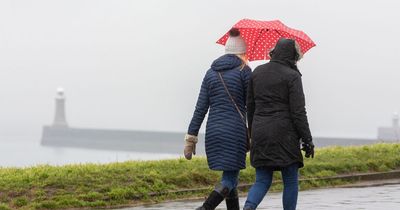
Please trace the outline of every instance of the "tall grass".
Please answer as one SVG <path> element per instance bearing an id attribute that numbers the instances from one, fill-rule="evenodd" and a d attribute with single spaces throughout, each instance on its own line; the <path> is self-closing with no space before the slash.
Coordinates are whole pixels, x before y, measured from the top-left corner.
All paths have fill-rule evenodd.
<path id="1" fill-rule="evenodd" d="M 0 209 L 47 209 L 93 207 L 107 207 L 153 200 L 172 199 L 178 197 L 186 197 L 205 194 L 183 193 L 179 195 L 166 193 L 170 191 L 182 189 L 212 187 L 220 179 L 220 173 L 208 169 L 206 159 L 201 156 L 190 161 L 183 159 L 152 161 L 129 161 L 121 163 L 99 164 L 88 164 L 57 166 L 44 165 L 26 168 L 0 168 Z M 304 168 L 300 170 L 301 178 L 314 177 L 322 177 L 359 172 L 380 171 L 386 171 L 400 168 L 400 144 L 382 144 L 368 146 L 348 147 L 331 147 L 317 150 L 314 159 L 306 159 Z M 255 170 L 248 164 L 247 169 L 241 171 L 240 178 L 240 183 L 253 183 Z M 315 182 L 312 186 L 303 186 L 303 188 L 314 187 L 328 184 Z M 159 193 L 159 195 L 151 196 L 152 193 Z M 279 175 L 275 175 L 275 179 L 280 179 Z M 336 182 L 331 184 L 339 184 L 342 182 Z M 278 185 L 276 189 L 281 189 Z"/>

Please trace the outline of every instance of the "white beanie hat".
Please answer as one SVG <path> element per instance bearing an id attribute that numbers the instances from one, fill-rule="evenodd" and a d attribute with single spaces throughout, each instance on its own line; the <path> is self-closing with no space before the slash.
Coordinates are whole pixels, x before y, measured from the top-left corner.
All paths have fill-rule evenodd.
<path id="1" fill-rule="evenodd" d="M 246 44 L 245 42 L 240 35 L 239 29 L 233 28 L 229 31 L 229 37 L 226 42 L 225 47 L 225 53 L 228 54 L 242 54 L 246 53 Z"/>

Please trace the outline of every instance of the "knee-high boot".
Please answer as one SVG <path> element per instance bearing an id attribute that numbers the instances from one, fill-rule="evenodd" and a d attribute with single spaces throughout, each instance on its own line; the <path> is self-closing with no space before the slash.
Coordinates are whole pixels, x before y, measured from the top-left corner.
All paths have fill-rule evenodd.
<path id="1" fill-rule="evenodd" d="M 229 193 L 229 189 L 225 187 L 221 186 L 217 186 L 214 191 L 212 191 L 206 200 L 201 207 L 199 207 L 195 210 L 214 210 L 225 198 L 228 194 Z"/>
<path id="2" fill-rule="evenodd" d="M 240 210 L 239 200 L 238 196 L 238 192 L 236 188 L 235 188 L 231 190 L 231 191 L 228 195 L 225 200 L 226 202 L 227 210 Z"/>

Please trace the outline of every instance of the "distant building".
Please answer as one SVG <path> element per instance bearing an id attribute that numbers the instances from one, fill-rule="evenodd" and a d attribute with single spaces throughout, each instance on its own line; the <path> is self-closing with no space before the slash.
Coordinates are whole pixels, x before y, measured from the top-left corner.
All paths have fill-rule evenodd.
<path id="1" fill-rule="evenodd" d="M 65 98 L 64 89 L 60 87 L 60 88 L 57 89 L 57 95 L 55 99 L 55 115 L 53 123 L 54 128 L 55 127 L 68 127 L 67 120 L 66 122 L 65 103 Z"/>
<path id="2" fill-rule="evenodd" d="M 399 119 L 399 115 L 398 113 L 394 113 L 392 121 L 392 127 L 379 127 L 378 130 L 378 140 L 389 141 L 400 141 L 400 134 Z"/>

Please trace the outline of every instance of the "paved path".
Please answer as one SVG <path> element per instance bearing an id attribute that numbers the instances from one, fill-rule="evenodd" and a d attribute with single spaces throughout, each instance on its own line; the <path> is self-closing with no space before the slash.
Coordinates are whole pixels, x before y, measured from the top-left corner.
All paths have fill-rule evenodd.
<path id="1" fill-rule="evenodd" d="M 400 210 L 400 184 L 393 184 L 389 185 L 349 188 L 343 188 L 323 189 L 306 191 L 302 191 L 299 193 L 298 210 L 324 210 L 328 209 L 335 210 L 352 210 L 356 209 L 375 210 Z M 202 201 L 186 201 L 184 202 L 172 202 L 125 209 L 128 210 L 137 210 L 141 209 L 146 210 L 187 210 L 194 209 L 201 205 Z M 266 196 L 258 209 L 261 210 L 282 210 L 281 197 L 281 193 L 271 193 Z M 225 204 L 221 204 L 217 209 L 221 210 L 225 208 Z M 245 201 L 243 196 L 240 200 L 242 208 Z"/>

